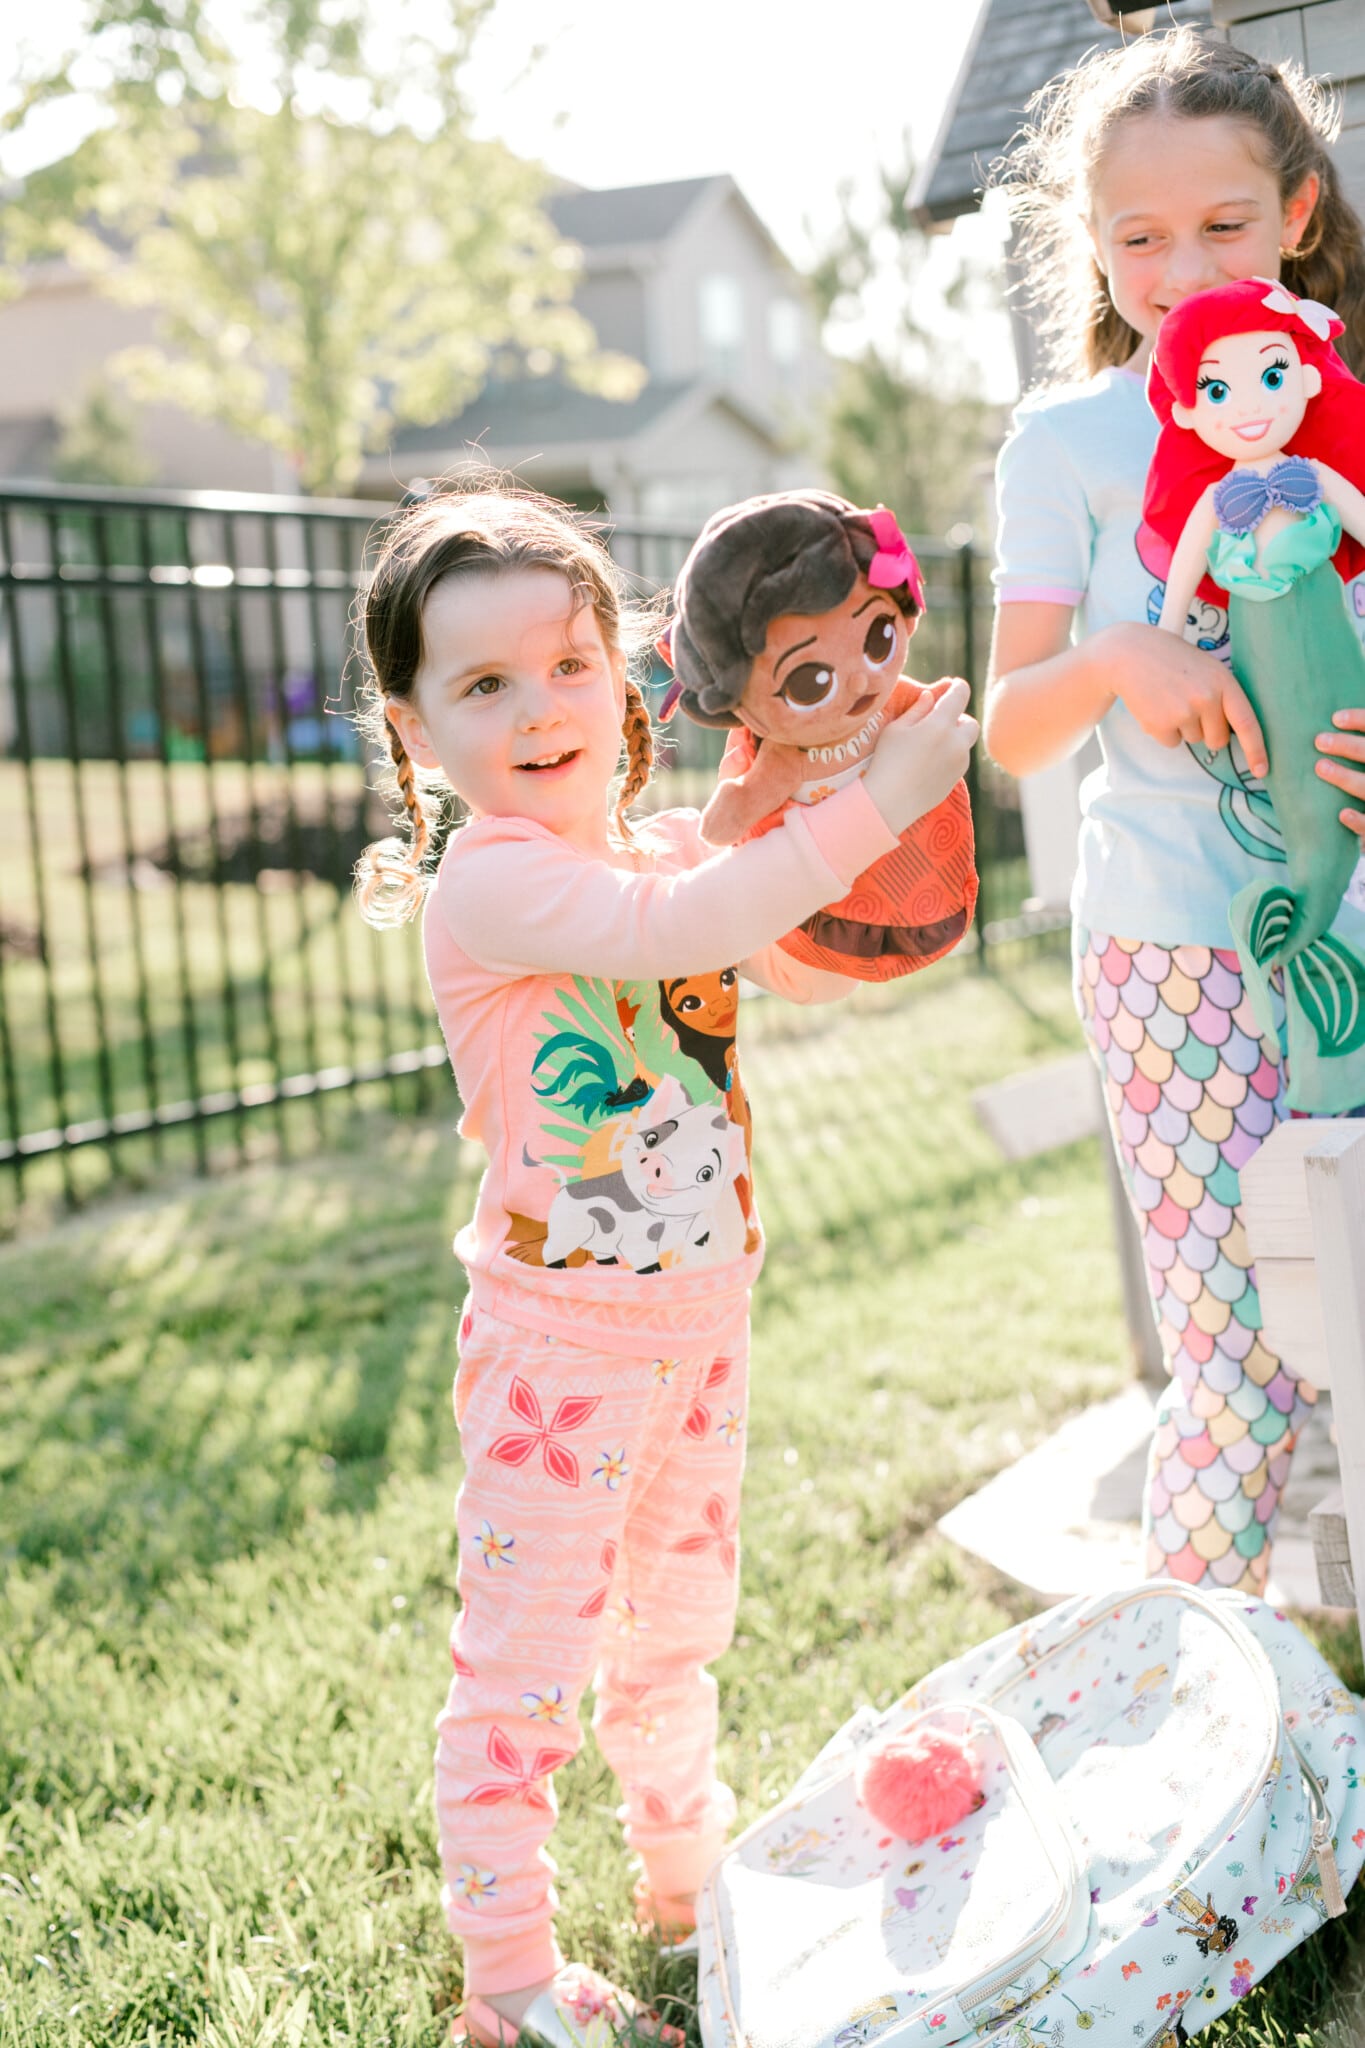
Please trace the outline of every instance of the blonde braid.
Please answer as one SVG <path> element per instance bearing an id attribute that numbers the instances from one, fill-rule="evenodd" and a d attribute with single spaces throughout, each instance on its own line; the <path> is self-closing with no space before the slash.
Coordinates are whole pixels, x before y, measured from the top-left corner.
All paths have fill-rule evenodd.
<path id="1" fill-rule="evenodd" d="M 627 679 L 625 687 L 625 710 L 622 728 L 627 757 L 626 773 L 614 809 L 616 823 L 626 837 L 631 837 L 631 829 L 625 814 L 628 807 L 648 786 L 654 759 L 654 748 L 649 710 L 641 690 L 634 681 Z"/>
<path id="2" fill-rule="evenodd" d="M 396 926 L 406 923 L 421 905 L 426 890 L 422 870 L 430 844 L 431 830 L 426 804 L 416 782 L 415 767 L 393 722 L 384 720 L 396 781 L 411 831 L 410 843 L 391 836 L 366 847 L 357 865 L 355 885 L 359 906 L 367 921 L 377 926 Z"/>

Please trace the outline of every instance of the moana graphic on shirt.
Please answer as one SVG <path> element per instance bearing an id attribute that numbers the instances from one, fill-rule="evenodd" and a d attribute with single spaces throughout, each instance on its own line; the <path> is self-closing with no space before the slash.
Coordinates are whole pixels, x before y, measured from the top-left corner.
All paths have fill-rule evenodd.
<path id="1" fill-rule="evenodd" d="M 597 1266 L 649 1273 L 733 1261 L 759 1244 L 750 1181 L 751 1119 L 737 1064 L 738 976 L 733 968 L 656 983 L 576 979 L 544 1014 L 529 1079 L 546 1110 L 535 1161 L 554 1169 L 561 1182 L 545 1219 L 513 1215 L 507 1251 L 522 1262 L 553 1268 Z"/>

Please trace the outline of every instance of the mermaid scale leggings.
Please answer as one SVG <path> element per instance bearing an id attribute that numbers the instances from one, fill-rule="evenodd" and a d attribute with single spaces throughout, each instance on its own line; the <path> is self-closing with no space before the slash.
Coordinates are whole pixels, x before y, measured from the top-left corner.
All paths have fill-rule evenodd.
<path id="1" fill-rule="evenodd" d="M 1140 1229 L 1159 1335 L 1173 1379 L 1159 1405 L 1144 1504 L 1148 1570 L 1198 1584 L 1264 1591 L 1279 1505 L 1298 1430 L 1317 1393 L 1269 1350 L 1261 1336 L 1260 1306 L 1243 1223 L 1239 1174 L 1274 1125 L 1286 1117 L 1283 1074 L 1275 1044 L 1260 1040 L 1234 951 L 1190 946 L 1169 949 L 1077 929 L 1076 986 L 1082 1021 L 1104 1076 L 1111 1126 Z"/>

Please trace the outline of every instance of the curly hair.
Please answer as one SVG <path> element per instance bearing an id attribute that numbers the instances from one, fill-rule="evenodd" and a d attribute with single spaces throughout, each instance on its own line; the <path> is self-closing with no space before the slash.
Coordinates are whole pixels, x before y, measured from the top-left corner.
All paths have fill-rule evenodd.
<path id="1" fill-rule="evenodd" d="M 682 689 L 681 706 L 696 723 L 726 728 L 741 723 L 737 711 L 754 658 L 763 650 L 770 622 L 789 613 L 820 614 L 841 604 L 879 550 L 870 515 L 834 494 L 816 490 L 796 490 L 749 498 L 712 516 L 694 544 L 674 585 L 669 658 Z M 884 593 L 906 616 L 917 616 L 919 608 L 907 583 Z"/>
<path id="2" fill-rule="evenodd" d="M 393 764 L 392 784 L 409 829 L 407 840 L 392 836 L 368 846 L 356 866 L 357 905 L 368 922 L 379 926 L 405 923 L 421 905 L 429 879 L 426 864 L 444 784 L 439 774 L 414 765 L 384 707 L 392 698 L 410 699 L 424 656 L 423 611 L 433 589 L 453 576 L 549 567 L 565 576 L 577 604 L 592 606 L 608 650 L 623 652 L 629 665 L 649 647 L 655 626 L 648 610 L 629 603 L 621 573 L 595 531 L 569 507 L 545 495 L 513 486 L 490 488 L 444 487 L 402 509 L 382 528 L 379 555 L 356 603 L 365 668 L 357 721 L 377 749 L 386 749 Z M 647 786 L 654 760 L 651 722 L 644 695 L 628 667 L 622 735 L 627 767 L 613 810 L 618 828 L 629 838 L 627 808 Z"/>
<path id="3" fill-rule="evenodd" d="M 1050 368 L 1060 375 L 1086 375 L 1128 362 L 1142 339 L 1116 309 L 1087 233 L 1091 195 L 1114 129 L 1122 121 L 1151 113 L 1187 119 L 1225 118 L 1244 124 L 1253 153 L 1276 180 L 1282 203 L 1287 203 L 1312 173 L 1319 179 L 1319 196 L 1296 250 L 1282 253 L 1282 278 L 1297 295 L 1332 305 L 1346 323 L 1340 351 L 1354 371 L 1365 372 L 1365 245 L 1360 218 L 1346 198 L 1330 151 L 1340 125 L 1340 107 L 1331 92 L 1291 61 L 1276 65 L 1183 27 L 1097 53 L 1043 87 L 1027 105 L 1027 122 L 1011 154 L 992 167 L 993 179 L 1005 191 L 1016 228 L 1026 302 L 1038 309 Z"/>

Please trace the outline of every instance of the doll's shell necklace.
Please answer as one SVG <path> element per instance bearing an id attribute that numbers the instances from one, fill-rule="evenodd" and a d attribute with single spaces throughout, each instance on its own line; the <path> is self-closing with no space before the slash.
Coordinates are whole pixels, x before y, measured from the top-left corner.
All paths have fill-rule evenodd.
<path id="1" fill-rule="evenodd" d="M 839 744 L 803 749 L 809 762 L 822 764 L 851 762 L 859 758 L 871 745 L 884 722 L 884 712 L 876 711 L 858 732 Z"/>

